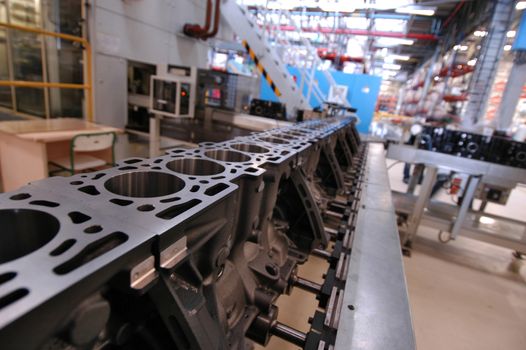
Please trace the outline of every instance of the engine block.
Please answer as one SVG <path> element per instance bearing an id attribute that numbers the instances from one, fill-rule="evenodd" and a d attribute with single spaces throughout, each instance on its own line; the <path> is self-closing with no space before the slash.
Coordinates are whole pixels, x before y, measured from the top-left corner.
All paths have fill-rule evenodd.
<path id="1" fill-rule="evenodd" d="M 0 197 L 0 342 L 2 349 L 248 349 L 254 342 L 265 345 L 273 334 L 306 349 L 329 349 L 335 342 L 353 241 L 353 228 L 359 206 L 360 186 L 367 143 L 360 142 L 353 117 L 304 122 L 290 127 L 262 132 L 220 143 L 201 143 L 197 149 L 174 149 L 155 159 L 132 158 L 120 161 L 115 168 L 67 177 L 55 177 L 35 182 L 11 193 L 4 193 Z M 315 294 L 320 306 L 312 317 L 310 332 L 302 333 L 277 321 L 276 299 L 294 288 L 301 288 Z M 322 257 L 330 263 L 322 285 L 299 277 L 297 267 L 313 255 Z"/>

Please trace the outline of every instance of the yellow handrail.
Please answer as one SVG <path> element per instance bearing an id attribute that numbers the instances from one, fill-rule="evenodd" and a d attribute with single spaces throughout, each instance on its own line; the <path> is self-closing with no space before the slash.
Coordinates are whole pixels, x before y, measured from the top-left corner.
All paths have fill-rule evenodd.
<path id="1" fill-rule="evenodd" d="M 62 39 L 80 43 L 83 45 L 86 50 L 86 78 L 87 84 L 58 83 L 23 81 L 10 81 L 0 80 L 0 86 L 30 87 L 41 88 L 54 88 L 77 89 L 86 89 L 86 108 L 87 120 L 92 123 L 93 119 L 93 109 L 92 86 L 92 51 L 90 43 L 84 38 L 68 34 L 47 31 L 39 28 L 30 27 L 0 22 L 0 28 L 13 29 Z"/>
<path id="2" fill-rule="evenodd" d="M 17 80 L 11 81 L 0 80 L 0 86 L 28 87 L 39 88 L 53 88 L 76 89 L 88 89 L 90 86 L 82 84 L 66 83 L 42 82 L 25 81 L 21 81 Z"/>

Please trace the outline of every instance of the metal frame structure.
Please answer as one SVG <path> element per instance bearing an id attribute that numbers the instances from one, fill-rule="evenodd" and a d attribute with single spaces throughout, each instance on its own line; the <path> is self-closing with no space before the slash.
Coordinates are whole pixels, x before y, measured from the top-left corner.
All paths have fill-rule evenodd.
<path id="1" fill-rule="evenodd" d="M 232 28 L 237 35 L 242 39 L 254 60 L 261 74 L 269 83 L 278 96 L 280 101 L 286 104 L 289 111 L 290 117 L 294 116 L 297 110 L 311 109 L 308 99 L 303 96 L 303 92 L 297 85 L 289 71 L 274 47 L 270 44 L 264 34 L 260 29 L 255 19 L 244 6 L 237 4 L 235 0 L 227 0 L 222 5 L 222 13 L 223 17 Z"/>
<path id="2" fill-rule="evenodd" d="M 392 144 L 388 149 L 387 158 L 418 165 L 411 179 L 409 188 L 406 193 L 393 192 L 396 211 L 408 217 L 402 233 L 402 244 L 409 248 L 416 235 L 419 225 L 426 225 L 440 229 L 439 238 L 445 242 L 456 239 L 460 235 L 501 246 L 521 252 L 526 252 L 526 223 L 508 218 L 489 214 L 484 212 L 484 206 L 478 210 L 472 210 L 472 202 L 475 197 L 477 187 L 482 183 L 509 189 L 513 189 L 520 183 L 526 183 L 526 169 L 517 168 L 471 159 L 463 158 L 451 155 L 423 150 L 412 147 Z M 462 203 L 458 206 L 430 200 L 431 190 L 435 182 L 438 167 L 469 175 L 464 193 Z M 418 179 L 422 173 L 425 166 L 426 170 L 418 197 L 413 194 L 414 188 Z"/>

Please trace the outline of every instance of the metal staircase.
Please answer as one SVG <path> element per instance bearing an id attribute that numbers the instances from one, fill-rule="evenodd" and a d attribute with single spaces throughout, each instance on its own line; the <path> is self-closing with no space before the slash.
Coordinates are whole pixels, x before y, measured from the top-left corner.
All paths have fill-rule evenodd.
<path id="1" fill-rule="evenodd" d="M 282 11 L 283 17 L 288 21 L 288 25 L 294 28 L 302 44 L 302 48 L 304 48 L 312 59 L 310 67 L 306 66 L 303 68 L 309 68 L 313 70 L 320 70 L 325 78 L 328 82 L 329 86 L 333 88 L 338 86 L 332 75 L 329 70 L 325 69 L 321 69 L 323 64 L 323 63 L 318 54 L 317 50 L 311 43 L 311 42 L 302 35 L 303 30 L 301 24 L 298 24 L 296 20 L 291 16 L 290 12 L 286 11 Z M 349 102 L 346 97 L 344 103 L 346 106 L 350 106 Z M 314 85 L 322 95 L 323 93 L 319 89 L 317 85 Z M 327 96 L 323 95 L 325 100 L 328 100 Z M 279 31 L 279 26 L 277 26 L 277 27 Z M 306 59 L 304 62 L 308 62 Z"/>
<path id="2" fill-rule="evenodd" d="M 222 5 L 222 16 L 226 20 L 237 35 L 242 39 L 245 46 L 254 60 L 261 74 L 269 83 L 280 100 L 282 102 L 286 104 L 288 110 L 293 114 L 299 109 L 312 109 L 307 99 L 302 94 L 293 77 L 288 71 L 286 66 L 281 60 L 274 47 L 272 47 L 254 19 L 248 11 L 243 7 L 237 4 L 235 0 L 226 0 Z"/>
<path id="3" fill-rule="evenodd" d="M 287 105 L 287 109 L 293 113 L 298 109 L 311 109 L 311 96 L 320 105 L 327 100 L 326 94 L 321 91 L 316 81 L 315 74 L 322 64 L 316 50 L 309 41 L 301 35 L 301 29 L 287 11 L 271 11 L 264 13 L 263 25 L 244 7 L 238 4 L 233 0 L 226 0 L 222 5 L 222 15 L 242 41 L 264 79 L 266 79 L 280 100 Z M 292 44 L 288 39 L 286 33 L 280 30 L 280 24 L 284 21 L 296 28 L 301 44 L 300 46 Z M 297 82 L 287 68 L 287 63 L 297 67 L 300 76 Z M 338 86 L 329 71 L 322 71 L 330 86 Z M 299 52 L 295 50 L 302 50 L 301 58 L 292 63 L 290 58 Z M 346 105 L 351 106 L 346 100 Z"/>
<path id="4" fill-rule="evenodd" d="M 463 125 L 468 128 L 476 124 L 484 114 L 486 109 L 496 73 L 498 64 L 506 41 L 506 34 L 512 19 L 515 3 L 513 0 L 499 0 L 495 2 L 493 15 L 490 22 L 488 35 L 482 44 L 480 55 L 470 83 L 469 92 L 469 100 L 463 118 Z"/>

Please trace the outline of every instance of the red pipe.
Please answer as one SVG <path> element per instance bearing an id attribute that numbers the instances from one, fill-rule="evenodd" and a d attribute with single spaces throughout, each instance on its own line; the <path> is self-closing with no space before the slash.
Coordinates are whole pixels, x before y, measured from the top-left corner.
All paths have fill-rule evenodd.
<path id="1" fill-rule="evenodd" d="M 444 22 L 443 28 L 446 28 L 454 17 L 460 10 L 464 4 L 466 2 L 464 1 L 460 1 L 462 2 L 458 3 L 453 11 Z"/>
<path id="2" fill-rule="evenodd" d="M 218 33 L 221 13 L 220 8 L 220 6 L 221 0 L 216 0 L 215 12 L 214 21 L 214 26 L 212 32 L 210 32 L 202 36 L 201 35 L 201 39 L 205 40 L 216 35 Z"/>
<path id="3" fill-rule="evenodd" d="M 325 59 L 333 61 L 337 60 L 336 59 L 336 57 L 338 57 L 340 62 L 351 62 L 362 63 L 364 62 L 364 58 L 360 57 L 353 57 L 345 55 L 337 55 L 336 53 L 330 52 L 329 52 L 325 49 L 318 49 L 318 55 L 321 59 Z"/>
<path id="4" fill-rule="evenodd" d="M 200 36 L 201 36 L 207 33 L 210 29 L 211 24 L 212 6 L 212 0 L 207 0 L 206 17 L 205 23 L 205 27 L 203 28 L 202 29 Z"/>
<path id="5" fill-rule="evenodd" d="M 212 0 L 207 0 L 206 12 L 205 25 L 204 27 L 198 24 L 192 24 L 188 23 L 183 26 L 183 31 L 186 35 L 197 38 L 201 38 L 205 35 L 207 35 L 211 25 L 212 5 Z"/>
<path id="6" fill-rule="evenodd" d="M 397 38 L 401 38 L 421 40 L 427 40 L 434 41 L 439 40 L 437 36 L 433 34 L 415 33 L 400 33 L 394 32 L 374 31 L 355 29 L 349 29 L 339 28 L 337 29 L 325 27 L 314 28 L 304 27 L 301 31 L 329 34 L 361 35 L 362 36 L 384 37 Z M 296 31 L 296 27 L 283 25 L 279 26 L 280 30 L 287 31 Z"/>

